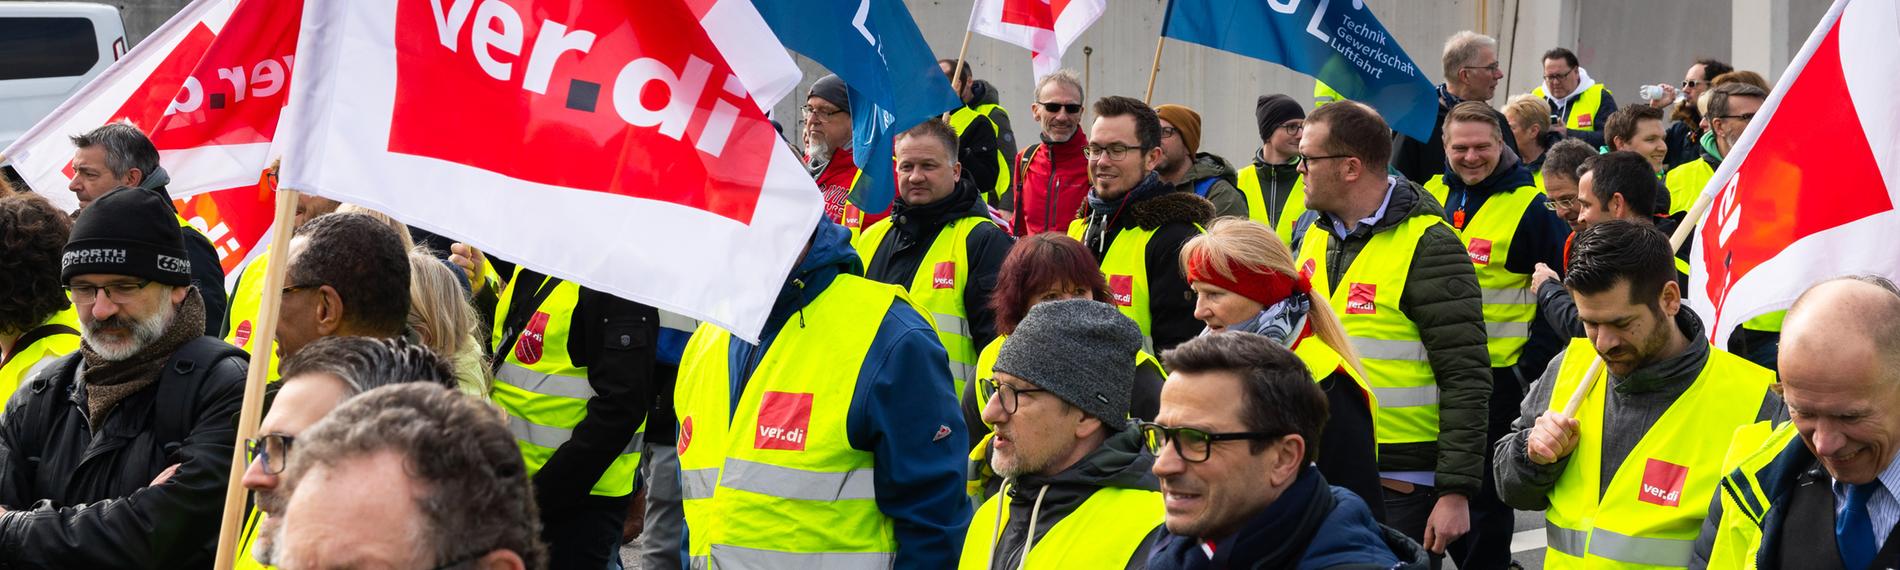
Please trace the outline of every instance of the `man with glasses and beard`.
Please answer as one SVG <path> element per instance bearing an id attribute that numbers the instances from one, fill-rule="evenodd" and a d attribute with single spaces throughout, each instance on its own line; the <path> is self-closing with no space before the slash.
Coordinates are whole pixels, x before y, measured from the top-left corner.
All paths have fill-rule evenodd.
<path id="1" fill-rule="evenodd" d="M 282 480 L 295 439 L 338 406 L 364 392 L 384 386 L 420 381 L 454 389 L 455 381 L 450 364 L 426 348 L 399 340 L 347 336 L 321 338 L 282 362 L 283 380 L 277 384 L 272 404 L 259 425 L 256 437 L 247 442 L 250 460 L 241 483 L 255 494 L 255 503 L 243 531 L 235 568 L 263 568 L 276 559 L 277 533 L 288 496 Z"/>
<path id="2" fill-rule="evenodd" d="M 1264 336 L 1244 332 L 1201 336 L 1163 354 L 1172 372 L 1162 391 L 1160 412 L 1154 422 L 1140 425 L 1165 500 L 1165 530 L 1152 535 L 1153 551 L 1146 567 L 1152 570 L 1203 568 L 1426 568 L 1429 563 L 1424 550 L 1403 535 L 1376 522 L 1363 500 L 1349 490 L 1329 484 L 1314 464 L 1328 413 L 1327 399 L 1298 356 Z"/>
<path id="3" fill-rule="evenodd" d="M 191 263 L 169 202 L 159 193 L 127 186 L 98 197 L 77 218 L 62 257 L 61 277 L 78 311 L 82 338 L 80 352 L 62 358 L 18 389 L 0 422 L 0 567 L 56 568 L 209 567 L 216 539 L 247 363 L 243 351 L 204 334 L 205 304 L 191 281 Z"/>

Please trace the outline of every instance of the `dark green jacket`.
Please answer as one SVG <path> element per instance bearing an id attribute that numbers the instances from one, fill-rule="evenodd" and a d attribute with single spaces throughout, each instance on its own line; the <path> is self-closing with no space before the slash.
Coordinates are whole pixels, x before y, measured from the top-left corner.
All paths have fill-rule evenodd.
<path id="1" fill-rule="evenodd" d="M 1438 489 L 1473 496 L 1479 491 L 1483 474 L 1488 408 L 1492 378 L 1479 289 L 1473 265 L 1460 239 L 1448 225 L 1441 224 L 1426 231 L 1414 251 L 1407 282 L 1400 300 L 1400 310 L 1418 326 L 1440 393 L 1440 431 L 1437 442 L 1379 445 L 1380 471 L 1434 471 Z M 1361 224 L 1343 238 L 1335 232 L 1333 215 L 1321 213 L 1312 231 L 1322 231 L 1331 236 L 1327 249 L 1328 283 L 1336 285 L 1373 235 L 1394 229 L 1407 218 L 1426 215 L 1443 216 L 1443 208 L 1417 185 L 1399 177 L 1384 216 L 1372 225 Z"/>

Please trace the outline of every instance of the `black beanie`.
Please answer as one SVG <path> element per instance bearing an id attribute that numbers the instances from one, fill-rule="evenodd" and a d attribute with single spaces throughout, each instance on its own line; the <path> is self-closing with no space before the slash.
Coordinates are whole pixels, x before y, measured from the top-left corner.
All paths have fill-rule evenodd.
<path id="1" fill-rule="evenodd" d="M 815 97 L 828 102 L 844 111 L 850 111 L 848 89 L 844 81 L 833 73 L 821 78 L 814 83 L 808 94 L 808 98 Z"/>
<path id="2" fill-rule="evenodd" d="M 1286 121 L 1296 119 L 1303 119 L 1307 116 L 1302 105 L 1291 97 L 1282 94 L 1260 96 L 1257 100 L 1255 114 L 1261 141 L 1265 142 L 1271 139 L 1274 130 Z"/>
<path id="3" fill-rule="evenodd" d="M 75 221 L 62 258 L 61 280 L 68 283 L 75 276 L 89 274 L 123 275 L 142 278 L 167 285 L 186 286 L 190 284 L 190 268 L 179 223 L 168 199 L 154 190 L 130 187 L 120 187 L 99 198 L 81 212 Z"/>

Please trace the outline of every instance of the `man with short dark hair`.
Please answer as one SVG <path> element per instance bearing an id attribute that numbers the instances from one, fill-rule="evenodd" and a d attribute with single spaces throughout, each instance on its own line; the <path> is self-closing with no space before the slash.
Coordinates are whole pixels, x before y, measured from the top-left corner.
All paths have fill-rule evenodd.
<path id="1" fill-rule="evenodd" d="M 1430 562 L 1415 542 L 1375 521 L 1364 502 L 1349 490 L 1329 484 L 1313 463 L 1328 414 L 1326 398 L 1298 356 L 1264 336 L 1244 332 L 1201 336 L 1163 354 L 1172 372 L 1162 391 L 1160 412 L 1155 422 L 1139 426 L 1153 459 L 1166 505 L 1164 531 L 1156 532 L 1149 570 L 1204 568 L 1426 568 Z"/>
<path id="2" fill-rule="evenodd" d="M 1598 155 L 1596 150 L 1580 140 L 1566 139 L 1552 146 L 1545 154 L 1546 158 L 1542 169 L 1547 203 L 1552 211 L 1567 223 L 1573 231 L 1580 230 L 1578 197 L 1580 188 L 1578 169 L 1586 160 Z"/>
<path id="3" fill-rule="evenodd" d="M 287 499 L 281 478 L 287 466 L 292 443 L 311 426 L 343 402 L 371 389 L 408 382 L 425 382 L 447 387 L 456 386 L 450 363 L 424 347 L 399 340 L 346 336 L 320 338 L 283 362 L 283 380 L 275 386 L 274 397 L 256 432 L 256 437 L 246 442 L 251 459 L 242 479 L 243 486 L 255 494 L 255 503 L 240 539 L 236 568 L 253 568 L 274 563 L 280 517 Z"/>
<path id="4" fill-rule="evenodd" d="M 1576 299 L 1580 318 L 1589 325 L 1587 339 L 1574 339 L 1534 383 L 1510 434 L 1497 441 L 1495 467 L 1501 499 L 1516 509 L 1546 512 L 1547 564 L 1569 567 L 1602 567 L 1617 565 L 1688 566 L 1693 543 L 1723 471 L 1726 438 L 1718 436 L 1754 422 L 1786 418 L 1781 400 L 1769 388 L 1774 374 L 1708 344 L 1700 319 L 1683 308 L 1667 237 L 1648 224 L 1618 219 L 1586 228 L 1574 241 L 1565 285 Z M 1564 413 L 1581 384 L 1587 383 L 1574 417 Z"/>
<path id="5" fill-rule="evenodd" d="M 1672 114 L 1666 137 L 1669 149 L 1668 169 L 1695 160 L 1702 155 L 1700 139 L 1704 133 L 1703 118 L 1698 103 L 1702 94 L 1712 87 L 1712 79 L 1734 70 L 1727 63 L 1711 58 L 1701 58 L 1689 67 L 1681 84 L 1681 102 L 1669 101 L 1663 104 L 1675 103 L 1676 108 Z"/>
<path id="6" fill-rule="evenodd" d="M 151 190 L 170 203 L 170 197 L 166 189 L 171 175 L 160 166 L 158 151 L 146 135 L 129 122 L 121 121 L 104 125 L 86 133 L 69 137 L 77 149 L 71 164 L 74 174 L 68 189 L 76 193 L 82 211 L 94 201 L 120 187 L 128 186 Z M 186 244 L 187 258 L 190 262 L 191 285 L 197 289 L 206 309 L 205 335 L 222 337 L 226 329 L 226 295 L 223 270 L 217 251 L 206 236 L 176 213 L 174 206 L 175 222 Z"/>
<path id="7" fill-rule="evenodd" d="M 1678 226 L 1675 219 L 1658 216 L 1655 211 L 1665 190 L 1656 179 L 1647 158 L 1630 151 L 1617 151 L 1591 157 L 1581 165 L 1581 189 L 1576 200 L 1580 227 L 1587 227 L 1615 220 L 1623 220 L 1652 225 L 1665 232 L 1671 232 Z M 1570 293 L 1562 284 L 1561 275 L 1549 265 L 1539 262 L 1532 277 L 1532 290 L 1536 293 L 1540 316 L 1564 338 L 1583 338 L 1585 331 Z M 1686 243 L 1677 252 L 1674 264 L 1678 271 L 1679 286 L 1687 288 L 1690 249 Z M 1620 112 L 1642 107 L 1629 107 Z"/>
<path id="8" fill-rule="evenodd" d="M 1245 217 L 1247 213 L 1246 201 L 1236 189 L 1236 172 L 1227 160 L 1215 154 L 1200 151 L 1201 133 L 1201 117 L 1196 111 L 1183 105 L 1165 104 L 1154 108 L 1161 122 L 1162 138 L 1161 147 L 1163 159 L 1156 170 L 1163 182 L 1173 186 L 1179 191 L 1188 191 L 1207 199 L 1214 204 L 1216 217 Z"/>
<path id="9" fill-rule="evenodd" d="M 1602 120 L 1618 111 L 1615 99 L 1607 86 L 1594 80 L 1580 64 L 1575 52 L 1562 47 L 1555 47 L 1542 54 L 1543 82 L 1531 94 L 1544 98 L 1550 106 L 1552 118 L 1562 119 L 1562 127 L 1569 137 L 1582 139 L 1594 145 L 1603 145 L 1606 140 L 1600 129 Z"/>
<path id="10" fill-rule="evenodd" d="M 204 304 L 191 282 L 184 242 L 168 200 L 148 189 L 126 187 L 93 200 L 75 222 L 63 252 L 60 276 L 78 309 L 82 342 L 79 352 L 60 358 L 13 395 L 0 423 L 0 566 L 34 568 L 208 567 L 211 563 L 244 387 L 246 361 L 243 351 L 203 334 Z"/>
<path id="11" fill-rule="evenodd" d="M 1001 208 L 1007 208 L 1008 204 L 1002 201 L 1002 196 L 1012 185 L 1012 159 L 1018 151 L 1008 113 L 1000 104 L 1000 95 L 991 83 L 975 78 L 969 62 L 963 61 L 960 77 L 955 77 L 955 88 L 963 105 L 952 112 L 948 122 L 958 137 L 958 162 L 964 166 L 962 175 L 971 178 L 980 191 L 985 203 Z M 953 79 L 957 60 L 945 59 L 937 63 L 947 79 Z"/>
<path id="12" fill-rule="evenodd" d="M 454 567 L 513 570 L 546 568 L 545 551 L 535 532 L 536 508 L 523 464 L 506 427 L 486 404 L 444 386 L 413 382 L 370 390 L 340 405 L 301 438 L 286 476 L 290 494 L 280 532 L 279 566 L 286 570 L 363 567 L 421 568 Z"/>
<path id="13" fill-rule="evenodd" d="M 1012 221 L 1011 229 L 1015 236 L 1021 237 L 1049 231 L 1063 231 L 1073 221 L 1089 190 L 1087 163 L 1082 151 L 1089 143 L 1081 123 L 1085 99 L 1081 80 L 1073 70 L 1063 69 L 1038 80 L 1033 116 L 1040 127 L 1040 142 L 1030 145 L 1017 156 L 1012 177 L 1013 187 L 999 206 Z"/>
<path id="14" fill-rule="evenodd" d="M 1486 411 L 1491 392 L 1483 309 L 1474 266 L 1457 232 L 1443 222 L 1441 208 L 1411 181 L 1388 175 L 1385 165 L 1391 149 L 1390 129 L 1374 110 L 1358 102 L 1343 101 L 1323 106 L 1308 116 L 1300 144 L 1308 207 L 1320 214 L 1297 249 L 1298 266 L 1317 292 L 1327 297 L 1354 345 L 1379 404 L 1373 415 L 1388 522 L 1439 556 L 1470 529 L 1469 503 L 1483 488 Z"/>
<path id="15" fill-rule="evenodd" d="M 1667 147 L 1661 109 L 1644 105 L 1623 108 L 1610 115 L 1604 126 L 1604 133 L 1609 151 L 1633 151 L 1648 160 L 1653 171 L 1660 174 L 1666 166 Z"/>
<path id="16" fill-rule="evenodd" d="M 961 175 L 954 132 L 940 119 L 932 118 L 898 135 L 894 147 L 898 196 L 892 216 L 869 227 L 853 244 L 864 262 L 866 278 L 907 288 L 911 299 L 932 312 L 939 336 L 949 355 L 954 388 L 961 395 L 965 384 L 974 379 L 978 352 L 995 338 L 994 312 L 988 303 L 1002 263 L 1014 240 L 992 221 L 978 186 Z"/>
<path id="17" fill-rule="evenodd" d="M 1213 218 L 1215 209 L 1210 201 L 1165 183 L 1157 170 L 1163 159 L 1161 117 L 1141 100 L 1112 95 L 1096 101 L 1089 146 L 1085 148 L 1092 188 L 1083 218 L 1071 223 L 1067 234 L 1083 243 L 1096 257 L 1111 289 L 1112 302 L 1139 325 L 1143 333 L 1145 348 L 1164 350 L 1199 334 L 1204 325 L 1193 317 L 1193 297 L 1179 262 L 1179 248 Z"/>
<path id="18" fill-rule="evenodd" d="M 1432 177 L 1444 173 L 1446 164 L 1442 129 L 1446 116 L 1453 107 L 1462 102 L 1473 101 L 1488 103 L 1494 96 L 1499 83 L 1505 77 L 1499 66 L 1496 39 L 1467 30 L 1456 33 L 1446 41 L 1441 59 L 1445 81 L 1438 88 L 1438 110 L 1431 135 L 1423 141 L 1404 135 L 1394 135 L 1390 157 L 1392 168 L 1413 183 L 1422 185 Z M 1503 135 L 1504 144 L 1515 154 L 1519 150 L 1514 137 L 1507 128 Z M 1492 110 L 1499 124 L 1509 124 L 1502 113 Z"/>
<path id="19" fill-rule="evenodd" d="M 332 213 L 317 218 L 298 228 L 288 247 L 286 285 L 281 304 L 281 317 L 276 336 L 283 357 L 288 357 L 316 339 L 328 336 L 365 336 L 391 338 L 403 336 L 409 312 L 410 268 L 399 237 L 389 226 L 367 215 L 354 213 Z"/>
<path id="20" fill-rule="evenodd" d="M 1252 162 L 1237 173 L 1237 187 L 1244 199 L 1248 218 L 1272 228 L 1284 243 L 1295 244 L 1304 234 L 1304 222 L 1311 223 L 1305 204 L 1305 185 L 1298 170 L 1299 144 L 1303 131 L 1306 112 L 1298 101 L 1284 94 L 1261 95 L 1256 101 L 1255 116 L 1261 142 Z"/>

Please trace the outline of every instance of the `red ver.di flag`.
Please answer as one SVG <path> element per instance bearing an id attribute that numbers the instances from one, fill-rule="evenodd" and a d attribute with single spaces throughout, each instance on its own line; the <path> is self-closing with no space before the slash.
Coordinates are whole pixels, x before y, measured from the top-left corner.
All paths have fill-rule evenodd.
<path id="1" fill-rule="evenodd" d="M 795 86 L 799 72 L 748 0 L 658 0 L 642 2 L 570 2 L 546 0 L 335 0 L 307 4 L 292 105 L 287 111 L 282 185 L 378 209 L 412 224 L 474 244 L 496 255 L 580 284 L 718 324 L 745 338 L 756 338 L 780 285 L 809 236 L 822 208 L 816 189 L 762 112 Z"/>
<path id="2" fill-rule="evenodd" d="M 1688 303 L 1705 320 L 1717 346 L 1723 346 L 1736 325 L 1763 312 L 1787 308 L 1800 293 L 1817 282 L 1841 275 L 1868 273 L 1900 278 L 1900 257 L 1894 250 L 1900 239 L 1900 183 L 1900 106 L 1892 102 L 1900 89 L 1900 4 L 1887 1 L 1838 0 L 1819 24 L 1704 191 L 1715 195 L 1696 230 Z"/>

